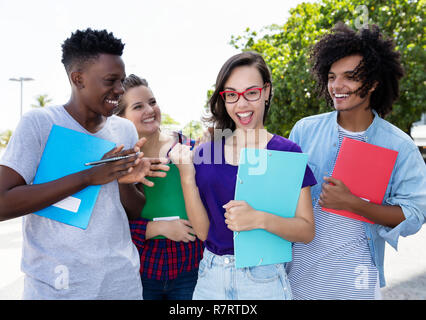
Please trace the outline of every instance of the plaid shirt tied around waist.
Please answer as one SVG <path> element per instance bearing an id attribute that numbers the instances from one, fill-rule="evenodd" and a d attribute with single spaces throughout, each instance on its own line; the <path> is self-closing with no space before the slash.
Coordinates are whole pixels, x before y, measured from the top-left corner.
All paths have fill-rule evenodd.
<path id="1" fill-rule="evenodd" d="M 173 280 L 181 273 L 191 271 L 198 268 L 203 252 L 204 247 L 202 241 L 197 238 L 195 241 L 186 243 L 173 241 L 169 239 L 145 239 L 146 229 L 149 220 L 142 218 L 129 221 L 132 239 L 138 250 L 140 255 L 140 273 L 142 278 L 161 280 Z"/>

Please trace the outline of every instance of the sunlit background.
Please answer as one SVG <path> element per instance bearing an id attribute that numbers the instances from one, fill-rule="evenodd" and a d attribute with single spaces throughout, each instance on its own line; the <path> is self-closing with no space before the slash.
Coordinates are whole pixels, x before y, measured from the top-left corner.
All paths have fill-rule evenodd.
<path id="1" fill-rule="evenodd" d="M 94 29 L 106 29 L 112 32 L 126 44 L 123 56 L 127 74 L 134 73 L 147 79 L 154 92 L 162 110 L 183 127 L 192 120 L 200 120 L 206 100 L 207 91 L 214 84 L 218 71 L 227 58 L 238 51 L 229 44 L 232 35 L 241 34 L 246 28 L 259 29 L 273 23 L 284 23 L 290 8 L 303 1 L 249 1 L 245 0 L 219 1 L 146 1 L 76 0 L 72 1 L 54 0 L 31 1 L 7 0 L 0 0 L 0 38 L 2 42 L 0 53 L 0 87 L 2 99 L 0 106 L 0 132 L 9 129 L 13 130 L 19 121 L 20 113 L 20 82 L 8 80 L 12 78 L 28 77 L 35 80 L 23 82 L 23 95 L 22 104 L 24 113 L 30 109 L 32 104 L 38 105 L 37 97 L 43 95 L 54 105 L 67 103 L 70 93 L 70 88 L 61 60 L 61 44 L 75 30 L 90 27 Z"/>

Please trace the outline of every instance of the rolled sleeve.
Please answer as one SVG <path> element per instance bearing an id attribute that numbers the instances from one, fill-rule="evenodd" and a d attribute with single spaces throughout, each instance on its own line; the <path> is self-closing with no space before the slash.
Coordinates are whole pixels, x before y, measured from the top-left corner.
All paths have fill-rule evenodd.
<path id="1" fill-rule="evenodd" d="M 131 233 L 132 239 L 135 245 L 139 247 L 143 247 L 146 239 L 146 231 L 147 225 L 149 221 L 150 220 L 142 218 L 138 218 L 133 220 L 129 220 L 130 229 Z"/>
<path id="2" fill-rule="evenodd" d="M 398 240 L 400 236 L 406 236 L 414 234 L 419 231 L 421 227 L 424 222 L 424 217 L 423 219 L 415 214 L 406 215 L 406 209 L 404 212 L 404 207 L 400 206 L 403 210 L 405 216 L 405 220 L 395 227 L 393 228 L 387 227 L 380 225 L 376 225 L 378 235 L 391 245 L 397 251 Z"/>
<path id="3" fill-rule="evenodd" d="M 400 154 L 401 158 L 397 160 L 394 176 L 391 181 L 391 195 L 384 200 L 386 205 L 400 206 L 406 219 L 393 228 L 377 225 L 377 231 L 379 235 L 393 247 L 397 249 L 398 240 L 399 236 L 408 236 L 414 234 L 419 231 L 426 220 L 426 166 L 418 150 L 415 148 L 407 152 Z"/>

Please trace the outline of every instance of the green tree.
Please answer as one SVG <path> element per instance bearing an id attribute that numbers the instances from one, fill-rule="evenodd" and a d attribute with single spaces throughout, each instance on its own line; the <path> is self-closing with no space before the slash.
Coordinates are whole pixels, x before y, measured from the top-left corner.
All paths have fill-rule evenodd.
<path id="1" fill-rule="evenodd" d="M 394 1 L 372 0 L 324 0 L 314 3 L 303 3 L 290 10 L 290 18 L 282 25 L 274 25 L 268 26 L 257 32 L 247 28 L 244 34 L 239 36 L 232 36 L 230 44 L 244 51 L 250 50 L 261 53 L 271 69 L 273 79 L 274 95 L 266 124 L 267 128 L 272 132 L 287 136 L 297 120 L 310 115 L 331 111 L 323 99 L 318 99 L 315 92 L 315 82 L 309 72 L 310 66 L 308 61 L 310 48 L 320 37 L 334 26 L 338 21 L 342 21 L 354 28 L 364 23 L 377 24 L 385 35 L 393 37 L 396 43 L 396 49 L 401 52 L 401 60 L 405 69 L 406 75 L 400 82 L 400 99 L 394 104 L 392 113 L 386 119 L 408 133 L 412 124 L 420 118 L 421 114 L 426 111 L 424 86 L 426 82 L 425 63 L 426 58 L 425 54 L 426 0 L 398 0 Z"/>
<path id="2" fill-rule="evenodd" d="M 12 130 L 7 130 L 1 133 L 0 134 L 0 149 L 6 147 L 12 135 Z"/>
<path id="3" fill-rule="evenodd" d="M 51 103 L 52 101 L 52 99 L 48 98 L 48 96 L 47 94 L 44 94 L 36 96 L 37 104 L 32 104 L 31 107 L 36 108 L 44 107 Z"/>
<path id="4" fill-rule="evenodd" d="M 169 125 L 179 125 L 180 123 L 175 120 L 169 115 L 165 113 L 162 113 L 161 116 L 162 119 L 161 124 L 166 126 Z"/>
<path id="5" fill-rule="evenodd" d="M 167 130 L 169 130 L 174 131 L 180 123 L 173 119 L 170 115 L 166 113 L 162 113 L 161 116 L 162 120 L 161 121 L 161 127 Z"/>
<path id="6" fill-rule="evenodd" d="M 195 139 L 195 140 L 202 137 L 204 132 L 204 129 L 201 122 L 200 121 L 192 120 L 183 128 L 182 132 L 183 134 L 191 139 Z"/>

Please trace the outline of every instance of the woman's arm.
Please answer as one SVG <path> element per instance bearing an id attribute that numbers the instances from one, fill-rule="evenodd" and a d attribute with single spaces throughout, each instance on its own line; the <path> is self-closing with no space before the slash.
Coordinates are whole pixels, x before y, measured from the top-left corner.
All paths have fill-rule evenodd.
<path id="1" fill-rule="evenodd" d="M 191 224 L 188 220 L 180 219 L 168 221 L 149 221 L 147 225 L 145 237 L 146 239 L 150 239 L 159 236 L 163 236 L 171 240 L 179 242 L 182 241 L 184 242 L 195 241 L 196 237 L 193 235 L 195 232 L 192 228 Z"/>
<path id="2" fill-rule="evenodd" d="M 180 174 L 183 193 L 187 215 L 191 223 L 196 235 L 201 241 L 206 241 L 210 224 L 206 209 L 205 208 L 200 197 L 199 191 L 195 179 L 195 168 L 192 161 L 193 153 L 188 146 L 178 144 L 169 152 L 169 157 L 178 168 Z"/>
<path id="3" fill-rule="evenodd" d="M 233 200 L 224 206 L 226 210 L 225 217 L 225 222 L 230 230 L 235 231 L 242 231 L 256 229 L 263 229 L 279 236 L 291 242 L 301 242 L 308 243 L 314 239 L 315 231 L 312 204 L 311 202 L 310 187 L 306 187 L 301 190 L 294 218 L 286 218 L 262 211 L 255 210 L 244 201 L 237 201 Z"/>
<path id="4" fill-rule="evenodd" d="M 300 195 L 294 218 L 282 218 L 273 214 L 265 213 L 264 224 L 264 229 L 281 237 L 291 242 L 298 242 L 309 243 L 314 239 L 315 233 L 315 229 L 312 204 L 311 197 L 310 188 L 309 186 L 302 189 Z"/>
<path id="5" fill-rule="evenodd" d="M 196 235 L 200 240 L 205 241 L 207 238 L 210 223 L 207 212 L 204 206 L 200 197 L 199 191 L 195 181 L 195 170 L 194 174 L 182 175 L 181 173 L 181 181 L 184 198 L 185 202 L 185 206 L 188 218 L 190 220 Z"/>

